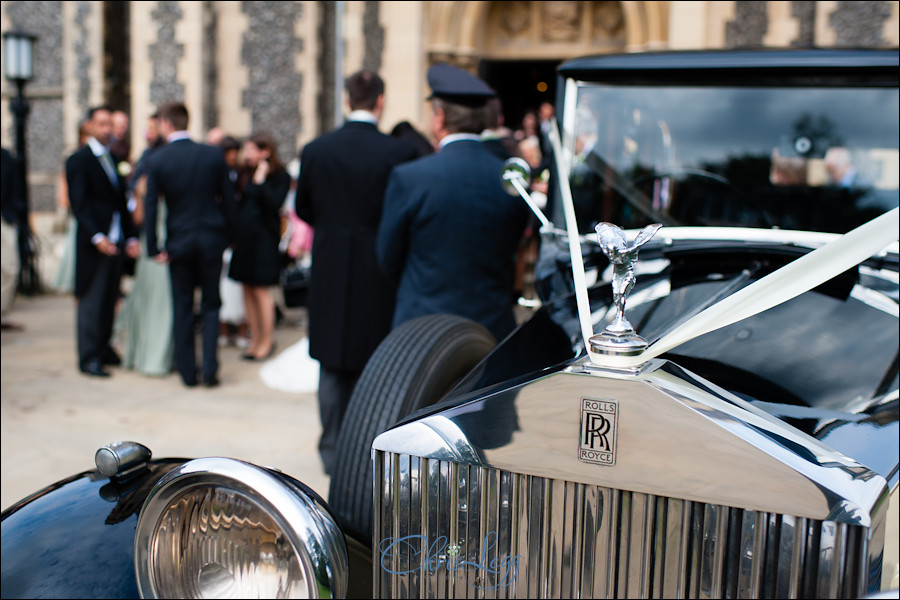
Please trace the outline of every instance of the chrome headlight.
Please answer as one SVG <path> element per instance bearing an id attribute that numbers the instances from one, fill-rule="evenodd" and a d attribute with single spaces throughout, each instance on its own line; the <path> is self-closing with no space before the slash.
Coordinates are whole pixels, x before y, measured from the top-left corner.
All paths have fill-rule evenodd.
<path id="1" fill-rule="evenodd" d="M 343 534 L 316 494 L 269 471 L 237 460 L 222 458 L 204 458 L 188 462 L 163 477 L 149 494 L 139 517 L 135 539 L 135 560 L 138 588 L 142 597 L 221 598 L 299 598 L 340 597 L 345 595 L 348 559 Z"/>

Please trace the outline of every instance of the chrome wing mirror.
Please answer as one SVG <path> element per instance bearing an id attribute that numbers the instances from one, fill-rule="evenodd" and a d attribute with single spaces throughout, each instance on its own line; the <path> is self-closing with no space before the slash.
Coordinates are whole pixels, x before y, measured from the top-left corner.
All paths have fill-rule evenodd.
<path id="1" fill-rule="evenodd" d="M 518 157 L 511 157 L 505 161 L 501 176 L 501 183 L 505 191 L 512 196 L 520 195 L 541 223 L 541 232 L 556 231 L 556 229 L 543 212 L 534 201 L 527 189 L 531 182 L 532 176 L 531 168 L 526 161 Z"/>

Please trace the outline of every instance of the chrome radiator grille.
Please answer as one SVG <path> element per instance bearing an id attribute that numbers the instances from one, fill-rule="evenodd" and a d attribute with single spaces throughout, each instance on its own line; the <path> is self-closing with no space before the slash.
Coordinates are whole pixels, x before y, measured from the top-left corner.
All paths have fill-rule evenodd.
<path id="1" fill-rule="evenodd" d="M 385 598 L 561 598 L 598 597 L 735 598 L 856 597 L 864 593 L 867 528 L 642 494 L 388 452 L 375 451 L 374 595 Z"/>

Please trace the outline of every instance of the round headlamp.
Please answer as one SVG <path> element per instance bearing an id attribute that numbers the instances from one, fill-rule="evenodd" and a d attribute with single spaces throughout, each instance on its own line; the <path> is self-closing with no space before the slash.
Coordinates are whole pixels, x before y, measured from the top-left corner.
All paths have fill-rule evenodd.
<path id="1" fill-rule="evenodd" d="M 139 516 L 135 540 L 135 560 L 138 588 L 142 597 L 214 598 L 297 598 L 342 597 L 346 592 L 348 558 L 346 546 L 340 529 L 317 495 L 294 481 L 248 463 L 226 458 L 205 458 L 191 461 L 168 473 L 150 492 Z"/>

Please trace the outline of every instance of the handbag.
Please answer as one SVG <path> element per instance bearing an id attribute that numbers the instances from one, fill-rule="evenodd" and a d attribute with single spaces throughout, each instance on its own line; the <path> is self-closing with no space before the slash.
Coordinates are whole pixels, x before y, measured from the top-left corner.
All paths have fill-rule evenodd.
<path id="1" fill-rule="evenodd" d="M 281 284 L 284 298 L 285 306 L 290 308 L 305 307 L 307 304 L 307 299 L 310 275 L 310 265 L 303 265 L 298 261 L 291 261 L 281 272 Z"/>

